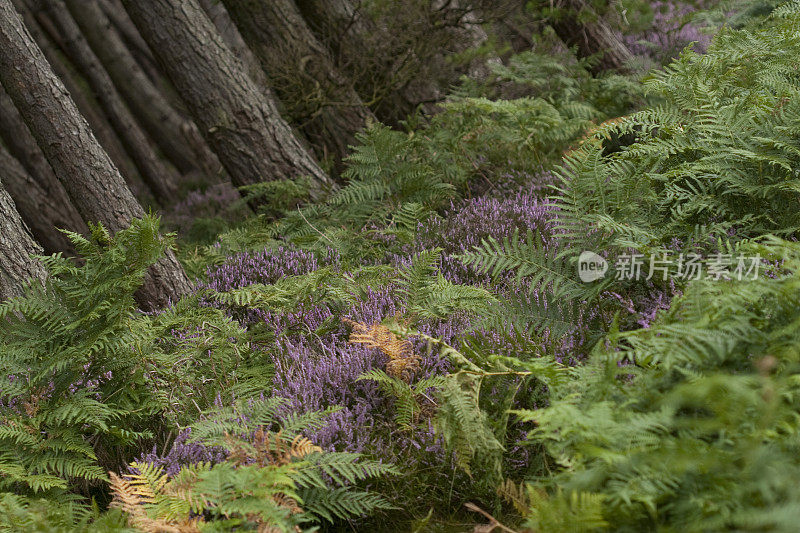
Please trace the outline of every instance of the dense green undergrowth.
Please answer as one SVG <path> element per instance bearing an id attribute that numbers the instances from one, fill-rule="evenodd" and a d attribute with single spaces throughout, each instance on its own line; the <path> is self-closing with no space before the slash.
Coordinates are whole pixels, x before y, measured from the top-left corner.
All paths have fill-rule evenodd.
<path id="1" fill-rule="evenodd" d="M 196 293 L 157 314 L 137 312 L 133 297 L 147 269 L 174 239 L 158 237 L 159 220 L 149 216 L 114 236 L 97 226 L 89 239 L 71 234 L 82 264 L 57 256 L 42 259 L 50 277 L 0 308 L 0 531 L 295 531 L 299 529 L 464 530 L 486 521 L 519 531 L 794 530 L 800 517 L 798 477 L 800 310 L 800 180 L 800 75 L 800 3 L 790 2 L 718 34 L 705 55 L 687 49 L 676 61 L 644 78 L 594 75 L 568 52 L 519 54 L 482 85 L 467 82 L 436 116 L 400 132 L 377 124 L 362 134 L 345 171 L 348 184 L 316 204 L 306 204 L 303 181 L 258 187 L 250 193 L 270 196 L 270 210 L 242 220 L 237 213 L 191 222 L 180 256 L 197 279 Z M 633 256 L 681 259 L 693 254 L 731 267 L 710 279 L 687 279 L 677 267 L 652 276 L 646 261 L 641 279 L 623 275 L 623 258 Z M 592 250 L 610 265 L 606 276 L 586 284 L 578 278 L 579 255 Z M 739 277 L 734 268 L 742 257 L 758 267 Z"/>

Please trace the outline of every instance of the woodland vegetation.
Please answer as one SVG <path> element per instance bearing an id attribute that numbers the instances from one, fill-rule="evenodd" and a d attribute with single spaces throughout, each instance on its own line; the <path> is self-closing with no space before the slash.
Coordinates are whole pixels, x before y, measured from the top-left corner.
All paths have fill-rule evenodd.
<path id="1" fill-rule="evenodd" d="M 800 509 L 800 0 L 0 0 L 0 532 L 378 531 L 383 532 L 797 531 Z M 631 258 L 642 258 L 641 271 L 625 270 Z M 709 275 L 687 275 L 689 262 Z"/>

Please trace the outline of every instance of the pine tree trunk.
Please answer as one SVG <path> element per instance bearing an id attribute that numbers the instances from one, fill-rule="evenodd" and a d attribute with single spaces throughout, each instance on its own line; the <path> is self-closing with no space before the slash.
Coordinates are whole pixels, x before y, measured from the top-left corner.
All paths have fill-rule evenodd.
<path id="1" fill-rule="evenodd" d="M 41 50 L 53 70 L 63 83 L 83 116 L 87 121 L 101 145 L 108 154 L 127 182 L 136 192 L 140 199 L 144 196 L 150 198 L 151 193 L 144 183 L 121 143 L 100 109 L 96 101 L 85 94 L 83 88 L 85 81 L 77 74 L 72 66 L 56 48 L 23 0 L 12 0 L 26 27 Z"/>
<path id="2" fill-rule="evenodd" d="M 160 159 L 147 137 L 126 106 L 108 74 L 94 53 L 69 12 L 63 0 L 42 0 L 47 12 L 62 36 L 68 53 L 84 75 L 118 135 L 123 142 L 149 188 L 153 191 L 160 205 L 169 205 L 177 200 L 178 175 Z"/>
<path id="3" fill-rule="evenodd" d="M 163 93 L 155 86 L 129 50 L 96 0 L 67 0 L 67 6 L 120 93 L 152 139 L 157 143 L 163 153 L 182 173 L 187 174 L 210 168 L 219 168 L 219 164 L 214 155 L 206 145 L 194 123 L 177 112 L 167 100 Z"/>
<path id="4" fill-rule="evenodd" d="M 84 220 L 101 222 L 113 233 L 127 227 L 132 219 L 143 216 L 143 210 L 106 153 L 99 144 L 60 80 L 54 73 L 8 0 L 0 0 L 0 80 L 50 163 L 51 167 Z M 150 269 L 144 285 L 137 294 L 137 299 L 143 308 L 154 309 L 176 300 L 190 290 L 190 283 L 172 251 Z"/>
<path id="5" fill-rule="evenodd" d="M 21 215 L 30 228 L 34 236 L 47 253 L 63 252 L 71 255 L 75 252 L 70 240 L 55 228 L 62 228 L 84 234 L 89 230 L 73 205 L 30 132 L 7 94 L 0 86 L 0 136 L 8 148 L 8 153 L 0 145 L 0 169 L 8 190 L 15 202 Z"/>
<path id="6" fill-rule="evenodd" d="M 0 182 L 0 301 L 13 297 L 21 295 L 23 286 L 28 280 L 35 279 L 43 280 L 45 276 L 45 270 L 40 262 L 30 257 L 33 254 L 40 254 L 41 250 L 33 239 L 18 213 L 13 201 Z"/>
<path id="7" fill-rule="evenodd" d="M 259 61 L 247 44 L 222 3 L 217 0 L 198 0 L 199 4 L 215 26 L 226 44 L 234 54 L 244 65 L 250 78 L 255 82 L 256 86 L 271 94 L 270 83 Z"/>
<path id="8" fill-rule="evenodd" d="M 235 24 L 222 3 L 217 0 L 198 0 L 199 4 L 216 28 L 225 43 L 233 53 L 244 65 L 249 76 L 263 94 L 265 98 L 274 102 L 281 116 L 286 116 L 286 109 L 282 102 L 274 98 L 269 80 L 258 59 L 246 43 Z M 294 125 L 290 125 L 295 137 L 310 154 L 313 149 L 304 135 Z"/>
<path id="9" fill-rule="evenodd" d="M 196 0 L 124 0 L 125 8 L 191 112 L 201 131 L 238 187 L 273 180 L 309 176 L 316 195 L 330 180 L 293 135 L 288 125 L 280 116 L 274 103 L 265 97 L 227 46 Z"/>
<path id="10" fill-rule="evenodd" d="M 280 100 L 287 106 L 294 122 L 298 124 L 311 143 L 324 148 L 324 154 L 332 156 L 335 161 L 341 161 L 349 152 L 348 146 L 355 144 L 355 134 L 363 129 L 368 121 L 374 118 L 370 110 L 366 107 L 348 79 L 339 72 L 329 52 L 309 28 L 293 0 L 272 0 L 268 2 L 249 0 L 222 0 L 245 40 L 258 58 Z"/>
<path id="11" fill-rule="evenodd" d="M 158 84 L 164 79 L 158 67 L 157 62 L 147 44 L 142 38 L 137 29 L 127 14 L 120 0 L 98 0 L 106 15 L 112 22 L 116 31 L 122 36 L 127 48 L 133 53 L 142 69 L 143 68 L 153 83 Z"/>

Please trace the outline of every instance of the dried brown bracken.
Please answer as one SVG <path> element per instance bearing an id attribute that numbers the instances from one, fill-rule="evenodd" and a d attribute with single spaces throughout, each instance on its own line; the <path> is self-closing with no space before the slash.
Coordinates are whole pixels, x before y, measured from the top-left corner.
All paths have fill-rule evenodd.
<path id="1" fill-rule="evenodd" d="M 160 496 L 167 495 L 183 501 L 192 501 L 195 497 L 192 493 L 192 481 L 176 486 L 177 480 L 170 481 L 167 475 L 158 475 L 159 469 L 155 477 L 133 473 L 122 477 L 110 471 L 110 486 L 113 496 L 112 506 L 119 508 L 128 515 L 131 526 L 147 533 L 192 533 L 199 532 L 199 525 L 204 523 L 202 517 L 179 520 L 161 517 L 152 518 L 147 509 L 152 510 Z M 247 443 L 226 434 L 227 447 L 231 451 L 227 459 L 238 466 L 255 464 L 261 467 L 283 466 L 322 450 L 307 438 L 299 434 L 290 440 L 283 436 L 282 431 L 274 433 L 259 427 Z M 272 496 L 273 501 L 280 506 L 289 509 L 292 514 L 304 512 L 294 499 L 282 493 L 277 493 Z M 263 523 L 259 516 L 247 516 L 251 521 L 258 523 L 258 532 L 269 533 L 280 531 L 269 524 Z M 143 468 L 134 463 L 135 469 Z"/>
<path id="2" fill-rule="evenodd" d="M 137 474 L 132 474 L 126 479 L 112 472 L 109 472 L 110 486 L 113 496 L 111 506 L 118 508 L 128 515 L 130 526 L 147 533 L 200 533 L 199 524 L 203 522 L 201 518 L 194 518 L 183 521 L 169 521 L 157 518 L 152 518 L 148 515 L 146 506 L 154 504 L 156 499 L 156 492 L 163 489 L 167 481 L 167 475 L 161 476 L 154 487 L 143 477 Z"/>
<path id="3" fill-rule="evenodd" d="M 322 452 L 322 449 L 305 437 L 298 435 L 290 442 L 284 438 L 281 431 L 274 433 L 260 428 L 255 431 L 248 450 L 235 439 L 228 437 L 228 447 L 230 451 L 229 460 L 239 465 L 256 463 L 260 466 L 276 465 L 281 466 L 289 464 L 295 459 L 301 459 L 315 452 Z"/>
<path id="4" fill-rule="evenodd" d="M 349 343 L 363 344 L 371 348 L 378 348 L 389 357 L 386 367 L 386 373 L 392 376 L 409 383 L 414 375 L 420 368 L 420 357 L 414 353 L 412 344 L 409 340 L 400 338 L 384 325 L 378 324 L 369 325 L 343 318 L 344 323 L 351 325 L 353 329 L 349 338 Z"/>

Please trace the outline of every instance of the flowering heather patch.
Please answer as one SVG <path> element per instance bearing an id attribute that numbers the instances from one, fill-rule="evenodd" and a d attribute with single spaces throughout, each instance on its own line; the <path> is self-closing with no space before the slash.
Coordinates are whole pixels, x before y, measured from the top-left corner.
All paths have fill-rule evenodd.
<path id="1" fill-rule="evenodd" d="M 441 440 L 423 422 L 410 433 L 399 430 L 395 422 L 394 399 L 381 392 L 375 382 L 358 379 L 367 371 L 386 368 L 387 358 L 380 350 L 349 343 L 350 329 L 341 319 L 369 325 L 406 314 L 403 296 L 395 284 L 366 288 L 358 302 L 344 306 L 326 301 L 305 300 L 290 310 L 269 308 L 247 310 L 245 324 L 263 326 L 274 334 L 274 342 L 260 346 L 271 356 L 274 367 L 271 395 L 287 399 L 286 409 L 296 414 L 337 406 L 341 408 L 329 416 L 324 426 L 307 435 L 323 449 L 374 454 L 382 460 L 414 465 L 441 465 L 448 462 Z M 499 294 L 513 295 L 536 302 L 542 297 L 536 289 L 527 296 L 529 287 L 514 281 L 512 273 L 495 279 L 466 265 L 457 257 L 490 237 L 500 241 L 531 231 L 540 235 L 545 246 L 557 252 L 560 245 L 557 228 L 558 206 L 541 197 L 541 188 L 534 187 L 500 198 L 487 195 L 452 204 L 445 217 L 434 217 L 418 226 L 416 241 L 406 246 L 402 254 L 389 254 L 389 262 L 399 270 L 408 267 L 417 253 L 426 249 L 442 248 L 439 270 L 450 283 L 482 285 Z M 520 338 L 509 332 L 477 326 L 476 317 L 456 312 L 444 320 L 424 320 L 414 326 L 422 332 L 457 348 L 465 341 L 483 346 L 485 352 L 531 358 L 534 338 L 548 346 L 558 362 L 570 365 L 578 364 L 590 335 L 588 328 L 600 316 L 597 308 L 580 308 L 574 318 L 574 329 L 557 337 L 546 326 Z M 206 281 L 198 287 L 223 292 L 256 284 L 272 284 L 287 277 L 307 274 L 326 266 L 341 267 L 339 255 L 329 250 L 324 257 L 290 245 L 233 255 L 220 266 L 208 268 Z M 414 353 L 421 357 L 420 368 L 411 382 L 449 372 L 451 365 L 421 339 L 411 339 Z M 519 449 L 509 466 L 523 471 L 529 456 Z M 522 441 L 527 436 L 518 425 L 511 426 L 509 436 L 512 442 Z M 371 233 L 381 235 L 376 227 Z"/>
<path id="2" fill-rule="evenodd" d="M 489 285 L 489 276 L 477 273 L 474 268 L 464 265 L 457 256 L 481 244 L 482 241 L 491 237 L 499 241 L 512 238 L 517 231 L 523 236 L 528 231 L 538 232 L 546 242 L 554 242 L 555 224 L 557 213 L 557 207 L 541 197 L 535 192 L 520 192 L 507 198 L 499 199 L 488 196 L 484 196 L 466 201 L 459 205 L 451 204 L 451 210 L 443 217 L 438 217 L 418 227 L 418 239 L 414 246 L 415 251 L 439 247 L 443 250 L 441 262 L 441 272 L 451 283 Z"/>
<path id="3" fill-rule="evenodd" d="M 275 373 L 273 395 L 288 399 L 290 405 L 302 412 L 318 410 L 337 404 L 343 408 L 329 419 L 328 425 L 315 435 L 315 442 L 323 448 L 362 452 L 368 444 L 376 445 L 376 436 L 363 429 L 389 426 L 394 414 L 384 396 L 380 395 L 375 384 L 369 381 L 360 381 L 359 376 L 373 368 L 385 368 L 386 358 L 379 350 L 349 343 L 349 327 L 339 323 L 334 331 L 319 335 L 310 335 L 302 332 L 315 331 L 326 321 L 337 320 L 329 306 L 322 305 L 288 314 L 261 312 L 261 318 L 282 336 L 274 350 Z M 394 291 L 389 287 L 381 290 L 368 292 L 368 297 L 345 312 L 344 317 L 357 322 L 371 324 L 404 312 Z M 448 364 L 435 352 L 430 352 L 422 341 L 416 340 L 414 350 L 421 358 L 417 379 L 448 371 Z M 421 326 L 425 333 L 452 341 L 463 328 L 457 317 L 450 320 Z"/>
<path id="4" fill-rule="evenodd" d="M 218 292 L 224 292 L 254 284 L 272 284 L 285 277 L 304 274 L 317 270 L 320 266 L 331 263 L 336 261 L 336 254 L 332 251 L 320 262 L 316 255 L 311 252 L 287 246 L 275 249 L 267 248 L 261 251 L 249 252 L 243 252 L 228 258 L 223 265 L 208 267 L 207 272 L 208 281 L 201 284 L 199 288 L 212 290 Z"/>
<path id="5" fill-rule="evenodd" d="M 191 429 L 182 429 L 166 453 L 160 454 L 155 446 L 151 452 L 141 456 L 136 462 L 149 463 L 157 467 L 162 467 L 167 475 L 175 476 L 182 466 L 196 464 L 202 462 L 210 462 L 215 463 L 223 461 L 227 456 L 227 452 L 221 448 L 209 447 L 197 442 L 190 442 Z"/>
<path id="6" fill-rule="evenodd" d="M 206 270 L 206 281 L 199 282 L 195 288 L 199 291 L 225 292 L 257 284 L 272 284 L 286 277 L 310 273 L 323 266 L 338 262 L 338 254 L 331 250 L 320 260 L 315 253 L 290 246 L 284 246 L 277 248 L 268 248 L 258 251 L 242 252 L 227 258 L 223 264 L 210 266 Z M 260 321 L 259 310 L 248 309 L 232 311 L 232 316 L 246 325 Z M 203 299 L 202 304 L 217 306 L 220 304 Z M 297 313 L 302 314 L 303 310 L 298 308 Z"/>
<path id="7" fill-rule="evenodd" d="M 533 193 L 520 192 L 510 197 L 500 199 L 484 196 L 467 201 L 459 206 L 451 205 L 451 209 L 445 217 L 437 218 L 428 226 L 420 228 L 421 244 L 428 247 L 442 247 L 447 253 L 460 252 L 477 245 L 484 239 L 491 237 L 496 239 L 511 238 L 517 230 L 523 233 L 528 230 L 539 231 L 547 240 L 553 235 L 557 209 L 553 204 Z"/>

